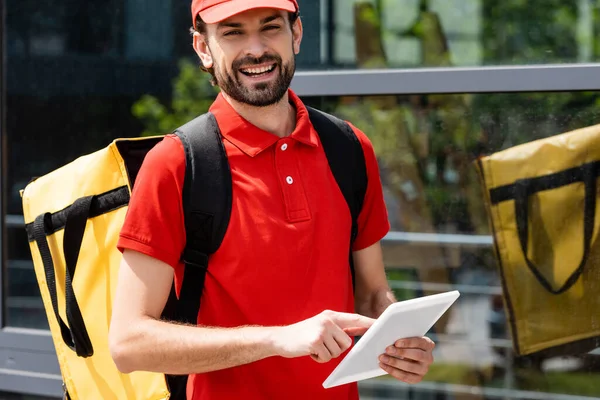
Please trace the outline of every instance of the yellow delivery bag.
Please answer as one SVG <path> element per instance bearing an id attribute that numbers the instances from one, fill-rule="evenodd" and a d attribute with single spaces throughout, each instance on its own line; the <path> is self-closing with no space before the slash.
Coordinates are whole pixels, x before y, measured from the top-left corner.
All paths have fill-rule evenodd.
<path id="1" fill-rule="evenodd" d="M 600 345 L 600 245 L 598 238 L 600 219 L 598 196 L 598 177 L 600 173 L 600 124 L 519 145 L 479 159 L 477 168 L 481 178 L 503 286 L 505 309 L 509 320 L 514 349 L 517 355 L 539 354 L 562 355 L 586 352 Z"/>
<path id="2" fill-rule="evenodd" d="M 29 183 L 21 193 L 24 214 L 35 271 L 62 375 L 66 398 L 77 400 L 161 400 L 170 398 L 169 388 L 164 374 L 140 372 L 121 374 L 114 364 L 108 348 L 108 330 L 121 255 L 115 245 L 127 210 L 132 183 L 146 154 L 161 138 L 116 139 L 107 147 L 79 158 L 64 166 Z"/>

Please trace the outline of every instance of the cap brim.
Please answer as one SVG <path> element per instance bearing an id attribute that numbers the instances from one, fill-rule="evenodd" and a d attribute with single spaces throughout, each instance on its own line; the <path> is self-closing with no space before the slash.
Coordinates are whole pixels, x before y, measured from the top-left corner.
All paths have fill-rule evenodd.
<path id="1" fill-rule="evenodd" d="M 296 9 L 292 2 L 288 0 L 256 0 L 252 1 L 242 0 L 232 1 L 221 3 L 199 13 L 203 21 L 208 24 L 212 24 L 220 22 L 235 15 L 249 10 L 261 8 L 269 8 L 278 9 L 295 13 Z"/>

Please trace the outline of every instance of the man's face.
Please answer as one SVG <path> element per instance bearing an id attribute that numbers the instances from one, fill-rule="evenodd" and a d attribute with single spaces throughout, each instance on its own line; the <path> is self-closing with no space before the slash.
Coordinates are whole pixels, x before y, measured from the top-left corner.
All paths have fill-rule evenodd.
<path id="1" fill-rule="evenodd" d="M 217 82 L 222 91 L 238 102 L 258 107 L 268 106 L 278 102 L 287 92 L 295 71 L 295 56 L 298 52 L 301 38 L 301 21 L 291 26 L 286 12 L 272 9 L 256 9 L 239 14 L 217 24 L 207 25 L 206 35 L 195 38 L 194 45 L 205 67 L 213 68 Z"/>

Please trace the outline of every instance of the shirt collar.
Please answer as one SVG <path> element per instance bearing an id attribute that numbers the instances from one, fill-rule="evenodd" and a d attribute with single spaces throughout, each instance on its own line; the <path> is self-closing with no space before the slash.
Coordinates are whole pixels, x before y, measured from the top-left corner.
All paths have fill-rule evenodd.
<path id="1" fill-rule="evenodd" d="M 209 110 L 215 117 L 219 126 L 222 135 L 233 144 L 249 156 L 254 157 L 264 150 L 273 145 L 279 140 L 278 136 L 257 127 L 246 120 L 234 110 L 221 93 L 219 93 Z M 296 118 L 296 127 L 289 137 L 299 142 L 312 147 L 318 147 L 318 142 L 317 135 L 310 121 L 307 109 L 298 96 L 290 89 L 288 89 L 288 95 L 290 103 L 294 105 L 297 111 Z"/>

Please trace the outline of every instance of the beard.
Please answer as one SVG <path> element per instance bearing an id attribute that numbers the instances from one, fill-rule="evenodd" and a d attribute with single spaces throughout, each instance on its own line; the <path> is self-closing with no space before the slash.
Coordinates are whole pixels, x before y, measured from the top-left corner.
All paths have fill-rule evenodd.
<path id="1" fill-rule="evenodd" d="M 295 70 L 295 56 L 288 64 L 283 64 L 281 57 L 277 55 L 264 55 L 259 58 L 249 57 L 233 61 L 231 73 L 228 72 L 215 63 L 214 68 L 215 77 L 219 88 L 237 102 L 256 107 L 265 107 L 275 104 L 281 100 L 286 93 L 291 83 Z M 240 66 L 250 67 L 253 65 L 259 65 L 268 62 L 273 63 L 277 72 L 276 78 L 272 81 L 246 85 L 240 81 L 238 74 L 242 74 Z"/>

